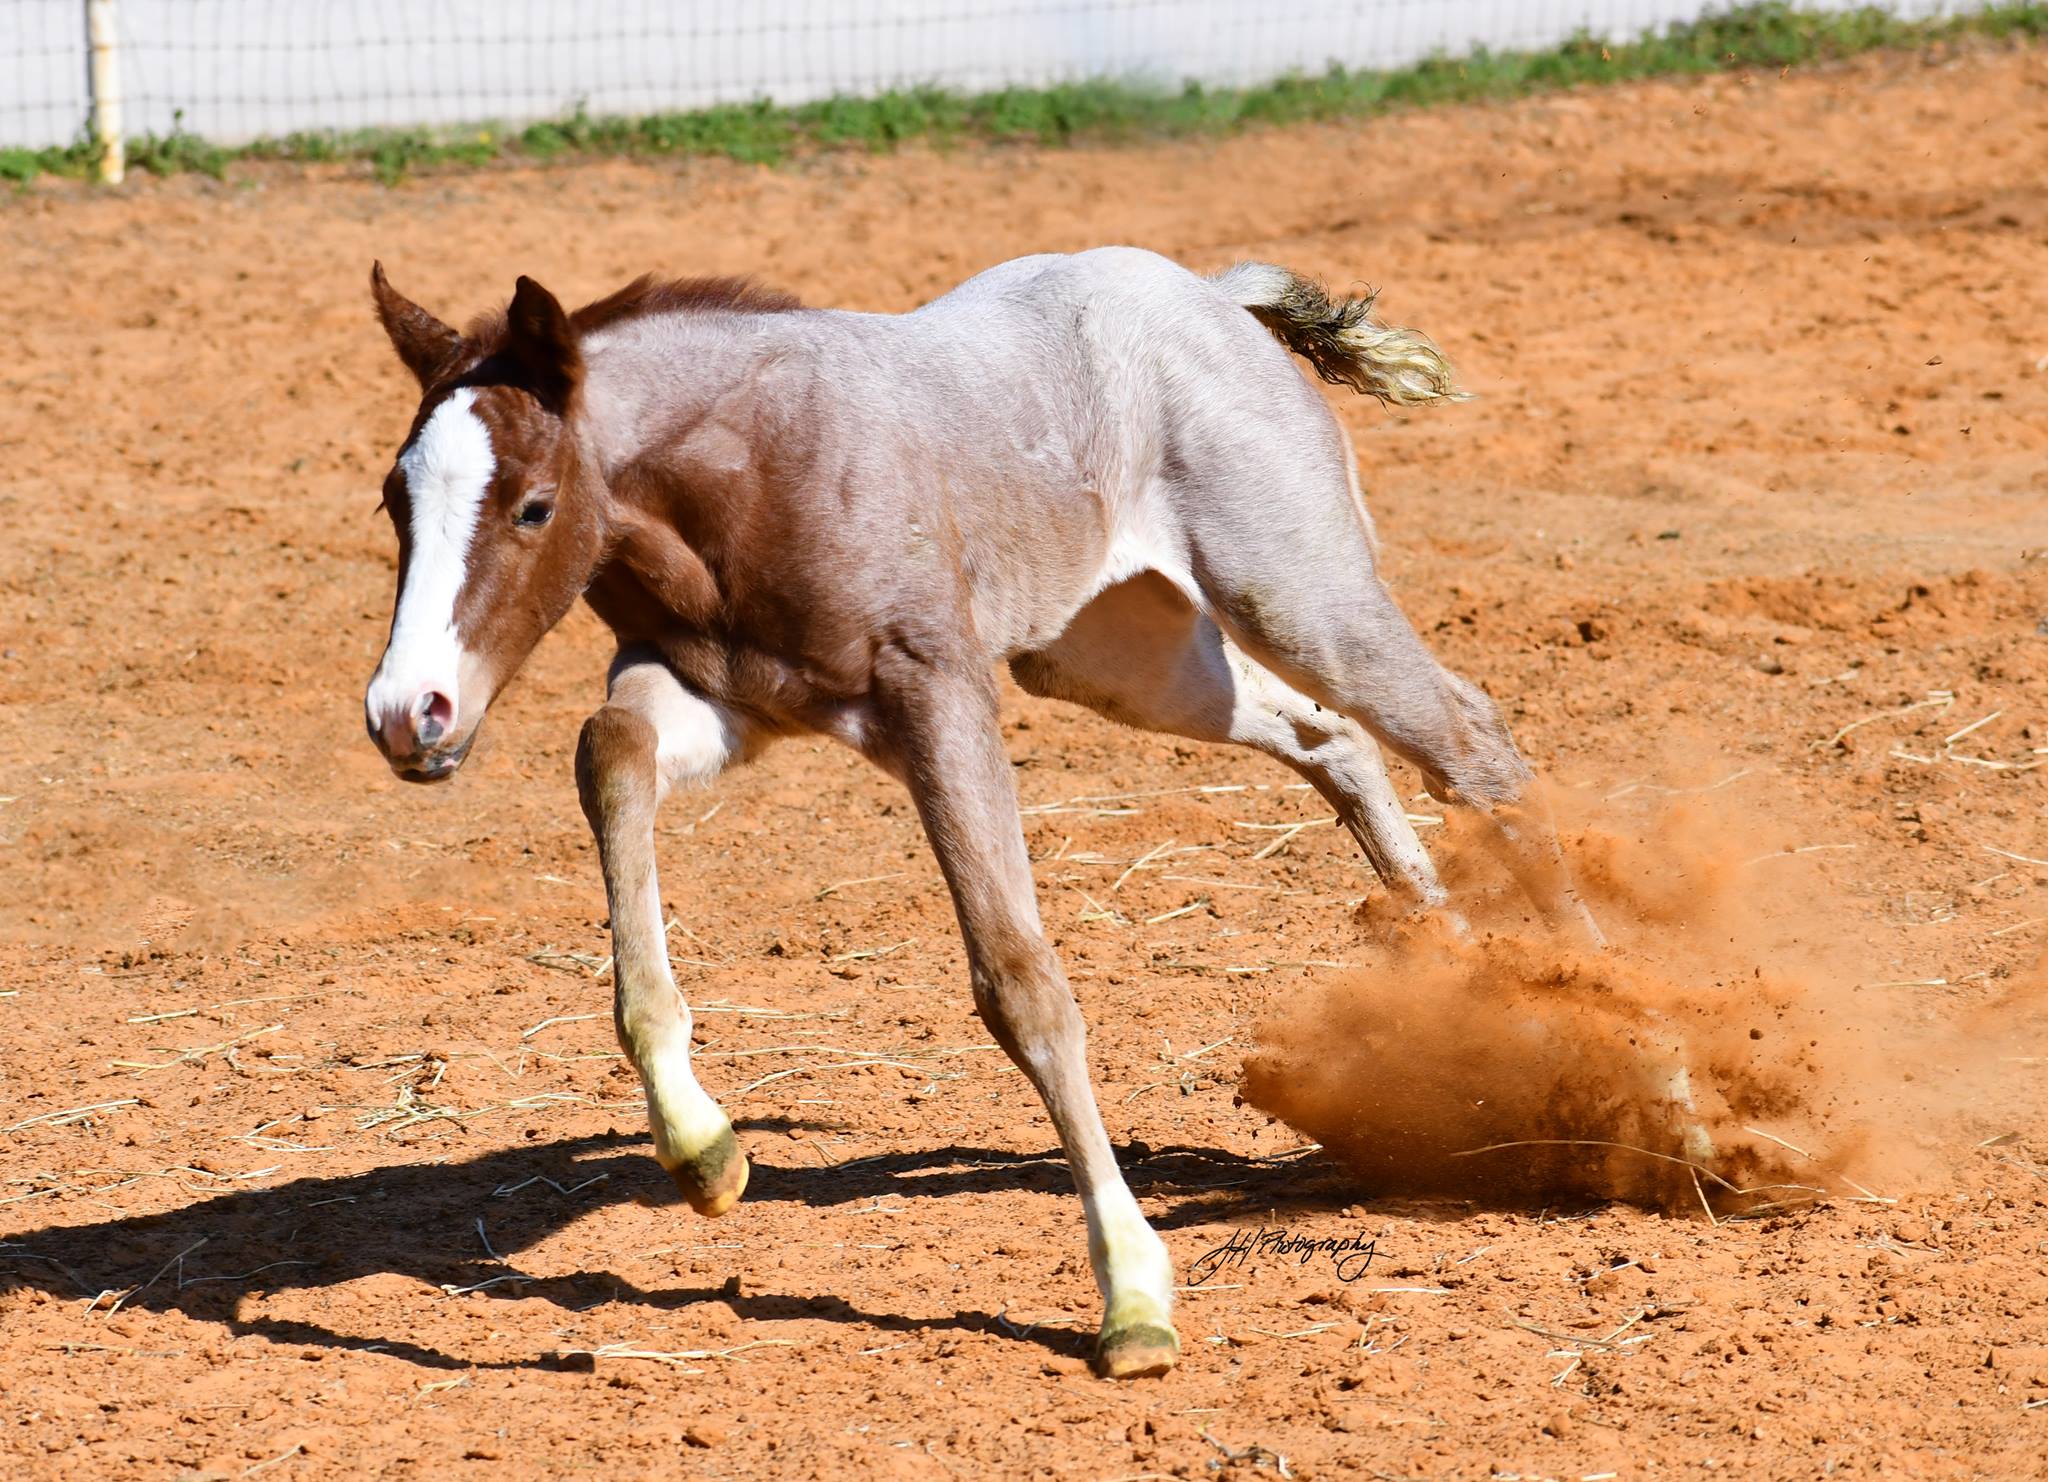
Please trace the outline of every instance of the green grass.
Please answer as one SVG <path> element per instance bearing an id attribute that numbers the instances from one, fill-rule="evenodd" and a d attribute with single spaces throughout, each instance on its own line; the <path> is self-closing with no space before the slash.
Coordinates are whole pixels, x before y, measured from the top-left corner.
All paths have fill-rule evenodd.
<path id="1" fill-rule="evenodd" d="M 1435 104 L 1508 99 L 1596 83 L 1830 61 L 1882 48 L 1917 48 L 1974 38 L 1993 41 L 2048 36 L 2048 4 L 2005 4 L 1958 16 L 1914 22 L 1872 7 L 1845 13 L 1807 13 L 1773 1 L 1687 22 L 1624 44 L 1603 44 L 1584 35 L 1539 52 L 1477 52 L 1459 59 L 1435 58 L 1391 71 L 1351 71 L 1337 66 L 1317 76 L 1290 76 L 1258 87 L 1158 89 L 1112 79 L 967 96 L 929 87 L 783 107 L 764 102 L 627 118 L 570 117 L 513 128 L 484 124 L 451 128 L 305 132 L 224 149 L 181 129 L 128 142 L 129 167 L 163 175 L 194 170 L 220 179 L 237 160 L 362 164 L 387 183 L 428 167 L 579 156 L 711 156 L 767 165 L 818 150 L 856 148 L 883 153 L 912 140 L 943 146 L 964 141 L 1065 143 L 1215 135 L 1275 124 L 1350 119 Z M 45 150 L 0 150 L 0 178 L 27 184 L 42 174 L 88 178 L 98 161 L 95 148 L 82 143 Z"/>

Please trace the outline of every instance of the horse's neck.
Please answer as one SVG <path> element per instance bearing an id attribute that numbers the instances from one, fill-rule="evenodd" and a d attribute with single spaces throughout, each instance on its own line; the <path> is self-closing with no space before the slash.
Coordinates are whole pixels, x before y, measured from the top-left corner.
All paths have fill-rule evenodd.
<path id="1" fill-rule="evenodd" d="M 591 591 L 592 605 L 615 630 L 649 638 L 678 626 L 699 629 L 711 621 L 719 596 L 691 532 L 704 533 L 702 499 L 715 487 L 721 508 L 752 486 L 733 466 L 719 470 L 725 477 L 710 480 L 694 466 L 693 436 L 753 380 L 765 352 L 756 335 L 680 315 L 608 332 L 597 346 L 586 345 L 583 426 L 586 454 L 596 459 L 608 496 L 613 545 Z M 715 438 L 716 451 L 724 458 L 752 459 L 753 448 Z"/>
<path id="2" fill-rule="evenodd" d="M 705 316 L 679 314 L 648 318 L 606 331 L 588 346 L 583 419 L 586 444 L 607 478 L 644 458 L 750 375 L 761 355 L 752 335 L 733 333 L 729 315 L 718 325 Z"/>

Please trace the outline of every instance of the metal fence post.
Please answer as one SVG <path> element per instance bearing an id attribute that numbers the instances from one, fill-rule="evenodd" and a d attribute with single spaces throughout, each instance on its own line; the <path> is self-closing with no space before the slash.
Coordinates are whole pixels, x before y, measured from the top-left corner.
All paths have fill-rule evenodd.
<path id="1" fill-rule="evenodd" d="M 102 181 L 118 185 L 124 177 L 125 157 L 122 129 L 116 0 L 86 0 L 85 6 L 89 60 L 89 83 L 92 136 L 99 149 L 98 171 Z"/>

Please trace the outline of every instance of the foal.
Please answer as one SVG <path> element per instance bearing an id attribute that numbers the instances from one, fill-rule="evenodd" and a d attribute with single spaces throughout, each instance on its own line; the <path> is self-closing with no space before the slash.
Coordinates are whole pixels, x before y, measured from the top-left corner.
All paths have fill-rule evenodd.
<path id="1" fill-rule="evenodd" d="M 398 592 L 388 646 L 365 696 L 368 731 L 401 778 L 436 782 L 458 769 L 493 698 L 580 594 L 618 637 L 606 703 L 584 724 L 575 764 L 581 802 L 599 846 L 614 935 L 617 1031 L 645 1086 L 656 1157 L 698 1212 L 719 1216 L 741 1197 L 749 1168 L 726 1115 L 697 1084 L 689 1060 L 691 1022 L 667 964 L 652 831 L 657 807 L 672 787 L 706 782 L 783 733 L 825 733 L 852 746 L 909 787 L 957 908 L 979 1014 L 1046 1103 L 1084 1198 L 1093 1271 L 1106 1303 L 1095 1363 L 1115 1378 L 1165 1372 L 1178 1358 L 1169 1256 L 1122 1181 L 1087 1078 L 1082 1021 L 1041 925 L 997 713 L 996 661 L 1032 693 L 1077 701 L 1125 724 L 1258 749 L 1300 772 L 1334 808 L 1389 888 L 1418 907 L 1445 895 L 1388 779 L 1375 740 L 1416 765 L 1434 796 L 1489 812 L 1516 800 L 1531 775 L 1490 700 L 1432 658 L 1374 574 L 1374 541 L 1342 429 L 1280 344 L 1332 381 L 1402 406 L 1455 398 L 1447 365 L 1426 337 L 1372 320 L 1370 299 L 1334 300 L 1290 270 L 1250 262 L 1205 279 L 1147 251 L 1112 248 L 1012 260 L 903 316 L 820 311 L 736 281 L 638 282 L 573 314 L 524 276 L 507 310 L 458 333 L 371 274 L 377 312 L 424 396 L 383 493 L 400 542 Z M 1577 909 L 1540 838 L 1526 879 L 1554 908 Z"/>

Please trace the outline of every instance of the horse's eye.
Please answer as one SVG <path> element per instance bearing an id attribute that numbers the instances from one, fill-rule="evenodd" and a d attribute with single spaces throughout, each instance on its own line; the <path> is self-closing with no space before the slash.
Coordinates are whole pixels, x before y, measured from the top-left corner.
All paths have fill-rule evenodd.
<path id="1" fill-rule="evenodd" d="M 532 499 L 521 505 L 516 515 L 516 523 L 522 526 L 535 527 L 545 525 L 553 515 L 553 505 L 548 500 Z"/>

